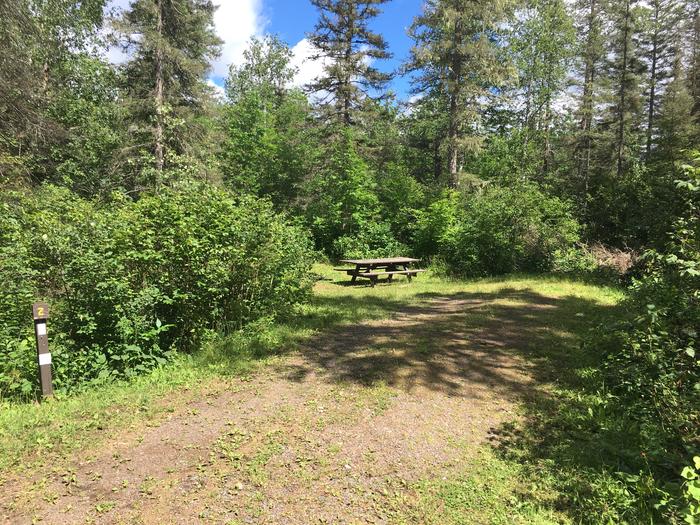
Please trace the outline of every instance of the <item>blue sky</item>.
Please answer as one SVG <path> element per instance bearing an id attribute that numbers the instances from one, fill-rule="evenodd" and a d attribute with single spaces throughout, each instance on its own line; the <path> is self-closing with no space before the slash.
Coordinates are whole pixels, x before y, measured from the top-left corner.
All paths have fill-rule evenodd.
<path id="1" fill-rule="evenodd" d="M 295 65 L 302 70 L 298 78 L 298 84 L 311 79 L 319 70 L 320 65 L 309 64 L 305 59 L 309 52 L 308 43 L 304 40 L 308 32 L 312 31 L 318 17 L 316 10 L 308 0 L 220 0 L 220 11 L 226 11 L 219 16 L 229 21 L 237 17 L 250 20 L 252 9 L 255 28 L 233 27 L 237 24 L 217 24 L 217 32 L 228 44 L 232 38 L 228 29 L 257 35 L 272 33 L 279 35 L 296 53 Z M 421 10 L 423 0 L 393 0 L 383 6 L 383 13 L 375 19 L 372 25 L 373 30 L 382 34 L 388 43 L 390 50 L 394 55 L 394 59 L 376 62 L 375 66 L 384 71 L 391 71 L 396 69 L 408 55 L 411 44 L 406 32 L 413 19 Z M 407 79 L 395 78 L 390 87 L 402 98 L 407 98 L 409 87 Z M 239 42 L 234 57 L 224 52 L 223 62 L 239 61 L 243 46 L 238 37 Z M 220 86 L 223 82 L 223 71 L 216 67 L 211 78 Z"/>
<path id="2" fill-rule="evenodd" d="M 294 53 L 293 65 L 300 69 L 295 81 L 295 85 L 304 85 L 322 72 L 322 64 L 309 60 L 312 50 L 306 38 L 307 33 L 312 31 L 318 17 L 316 10 L 308 0 L 212 0 L 218 7 L 214 21 L 217 34 L 224 41 L 220 58 L 213 63 L 210 75 L 210 85 L 222 87 L 231 63 L 240 63 L 246 44 L 252 36 L 261 36 L 265 34 L 278 34 L 290 47 Z M 390 60 L 377 62 L 375 66 L 384 71 L 395 71 L 408 56 L 411 42 L 406 33 L 413 19 L 422 10 L 423 0 L 391 0 L 382 7 L 383 13 L 373 21 L 371 28 L 384 36 L 394 57 Z M 389 87 L 403 99 L 408 99 L 409 84 L 406 78 L 395 78 Z M 108 51 L 108 59 L 114 63 L 121 63 L 127 58 L 117 47 Z M 131 0 L 110 0 L 110 6 L 119 9 L 127 9 Z"/>

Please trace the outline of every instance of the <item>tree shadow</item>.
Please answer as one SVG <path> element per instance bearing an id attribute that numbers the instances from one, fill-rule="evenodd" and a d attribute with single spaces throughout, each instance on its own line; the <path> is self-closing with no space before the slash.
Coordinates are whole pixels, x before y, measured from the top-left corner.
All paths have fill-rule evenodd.
<path id="1" fill-rule="evenodd" d="M 586 502 L 594 501 L 590 473 L 620 470 L 634 471 L 640 458 L 632 453 L 635 434 L 621 422 L 604 418 L 591 407 L 591 400 L 600 384 L 595 375 L 603 356 L 581 344 L 591 329 L 621 315 L 618 307 L 575 296 L 550 297 L 528 289 L 502 288 L 492 293 L 419 293 L 419 304 L 408 304 L 376 297 L 345 297 L 323 298 L 329 305 L 341 300 L 347 311 L 358 312 L 365 308 L 391 315 L 389 319 L 332 326 L 303 346 L 304 361 L 286 370 L 288 380 L 302 382 L 311 374 L 319 374 L 328 381 L 371 385 L 380 381 L 407 392 L 422 389 L 468 400 L 485 398 L 498 394 L 521 404 L 525 418 L 516 424 L 509 422 L 488 430 L 492 447 L 501 458 L 521 464 L 534 484 L 544 479 L 554 480 L 558 497 L 544 501 L 525 490 L 518 497 L 568 514 L 577 520 L 589 521 L 599 507 Z"/>
<path id="2" fill-rule="evenodd" d="M 389 320 L 332 326 L 322 335 L 303 345 L 304 362 L 288 372 L 290 380 L 301 381 L 310 373 L 320 371 L 329 381 L 352 382 L 367 386 L 382 381 L 389 385 L 409 391 L 419 387 L 461 397 L 477 397 L 494 391 L 521 399 L 538 395 L 539 385 L 555 378 L 562 381 L 567 377 L 552 363 L 585 357 L 576 351 L 577 337 L 610 307 L 579 297 L 552 298 L 529 290 L 506 288 L 493 293 L 417 294 L 423 301 L 417 305 L 403 304 L 376 297 L 337 297 L 324 299 L 331 302 L 343 301 L 345 311 L 359 311 L 364 308 L 394 314 Z M 341 321 L 343 314 L 336 310 L 336 321 Z"/>

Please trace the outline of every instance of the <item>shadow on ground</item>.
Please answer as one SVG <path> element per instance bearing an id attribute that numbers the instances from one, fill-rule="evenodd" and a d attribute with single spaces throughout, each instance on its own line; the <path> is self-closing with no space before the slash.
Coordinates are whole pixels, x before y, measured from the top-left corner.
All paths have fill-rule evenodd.
<path id="1" fill-rule="evenodd" d="M 309 374 L 320 374 L 331 382 L 350 382 L 366 386 L 381 382 L 407 392 L 428 391 L 466 399 L 477 399 L 497 394 L 522 403 L 526 416 L 520 424 L 507 423 L 491 430 L 492 446 L 502 458 L 532 467 L 532 479 L 536 482 L 547 468 L 552 477 L 567 478 L 557 480 L 562 496 L 551 505 L 579 520 L 587 508 L 582 502 L 589 489 L 581 472 L 586 469 L 600 470 L 611 464 L 624 468 L 625 460 L 620 451 L 626 448 L 624 430 L 610 426 L 604 429 L 590 422 L 595 419 L 584 399 L 596 385 L 581 371 L 598 369 L 601 357 L 580 344 L 590 330 L 604 321 L 617 316 L 616 307 L 574 296 L 551 297 L 529 290 L 506 288 L 490 293 L 419 294 L 417 298 L 423 300 L 417 305 L 402 304 L 375 297 L 338 297 L 320 299 L 329 302 L 340 301 L 353 312 L 370 305 L 372 309 L 392 314 L 389 319 L 333 327 L 303 346 L 304 361 L 288 370 L 288 379 L 302 383 Z"/>
<path id="2" fill-rule="evenodd" d="M 375 297 L 340 297 L 324 299 L 330 301 L 341 301 L 351 310 L 371 305 L 372 309 L 393 313 L 390 319 L 335 327 L 304 345 L 303 353 L 306 360 L 288 373 L 291 380 L 302 381 L 308 373 L 319 371 L 331 381 L 353 382 L 368 386 L 378 381 L 410 391 L 418 387 L 442 392 L 450 396 L 477 397 L 480 390 L 486 389 L 520 397 L 531 395 L 540 383 L 549 381 L 555 376 L 564 379 L 558 366 L 552 367 L 553 363 L 565 363 L 580 359 L 577 336 L 609 308 L 593 301 L 575 297 L 551 298 L 529 290 L 502 289 L 493 293 L 420 294 L 417 298 L 425 300 L 417 305 L 400 304 Z"/>

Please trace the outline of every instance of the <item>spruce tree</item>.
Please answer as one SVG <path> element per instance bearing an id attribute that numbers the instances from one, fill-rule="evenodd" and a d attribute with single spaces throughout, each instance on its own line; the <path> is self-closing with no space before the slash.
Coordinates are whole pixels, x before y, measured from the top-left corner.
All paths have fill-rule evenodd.
<path id="1" fill-rule="evenodd" d="M 697 124 L 692 118 L 693 100 L 687 88 L 687 84 L 682 65 L 682 54 L 680 48 L 676 47 L 671 74 L 671 79 L 662 97 L 658 117 L 658 140 L 659 146 L 656 158 L 664 163 L 664 169 L 669 171 L 673 175 L 669 178 L 674 181 L 679 173 L 676 163 L 683 158 L 683 153 L 692 146 L 693 140 L 697 133 Z"/>
<path id="2" fill-rule="evenodd" d="M 360 110 L 364 97 L 380 98 L 384 95 L 383 91 L 392 75 L 377 70 L 373 65 L 375 60 L 387 59 L 392 56 L 383 37 L 369 29 L 369 23 L 381 12 L 379 7 L 390 0 L 310 0 L 319 11 L 320 17 L 309 39 L 315 50 L 314 59 L 323 60 L 325 64 L 323 75 L 309 84 L 306 90 L 319 96 L 323 107 L 327 110 L 333 120 L 347 126 L 356 121 L 354 114 Z"/>
<path id="3" fill-rule="evenodd" d="M 194 121 L 203 111 L 206 104 L 208 91 L 204 81 L 211 60 L 218 56 L 220 41 L 214 32 L 213 23 L 214 6 L 211 0 L 135 0 L 116 25 L 125 37 L 124 46 L 133 56 L 124 67 L 129 106 L 132 123 L 141 140 L 140 144 L 153 156 L 155 171 L 146 184 L 157 189 L 161 183 L 169 151 L 175 154 L 187 154 L 190 145 L 196 141 L 198 129 Z M 188 119 L 187 126 L 177 124 Z"/>
<path id="4" fill-rule="evenodd" d="M 603 24 L 600 0 L 580 0 L 577 9 L 583 22 L 578 28 L 581 53 L 579 58 L 581 63 L 580 70 L 581 96 L 577 111 L 578 131 L 575 136 L 575 167 L 581 195 L 579 204 L 584 216 L 587 212 L 592 165 L 594 141 L 594 126 L 598 83 L 604 53 Z"/>
<path id="5" fill-rule="evenodd" d="M 672 74 L 673 65 L 677 47 L 672 44 L 677 40 L 678 30 L 682 26 L 683 12 L 678 0 L 650 0 L 648 7 L 647 27 L 642 36 L 642 48 L 643 58 L 647 66 L 646 137 L 646 157 L 650 154 L 653 145 L 659 102 L 665 85 Z"/>
<path id="6" fill-rule="evenodd" d="M 416 92 L 444 94 L 448 106 L 447 162 L 451 185 L 456 187 L 460 165 L 460 159 L 464 152 L 475 152 L 479 150 L 482 140 L 479 128 L 482 107 L 510 72 L 510 68 L 504 64 L 500 48 L 499 33 L 507 11 L 511 4 L 508 0 L 500 0 L 493 2 L 481 2 L 474 0 L 427 0 L 423 13 L 415 18 L 409 32 L 415 43 L 406 70 L 417 72 L 412 84 Z"/>
<path id="7" fill-rule="evenodd" d="M 643 107 L 641 87 L 641 77 L 644 67 L 638 52 L 639 20 L 639 13 L 636 7 L 636 0 L 625 0 L 609 4 L 609 14 L 612 24 L 612 34 L 607 51 L 608 60 L 606 77 L 608 92 L 609 111 L 606 117 L 606 125 L 609 131 L 610 158 L 617 177 L 622 177 L 630 162 L 637 160 Z"/>

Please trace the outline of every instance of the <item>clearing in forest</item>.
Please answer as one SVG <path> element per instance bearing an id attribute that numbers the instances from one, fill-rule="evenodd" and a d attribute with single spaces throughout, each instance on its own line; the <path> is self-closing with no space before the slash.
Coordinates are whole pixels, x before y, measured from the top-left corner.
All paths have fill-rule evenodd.
<path id="1" fill-rule="evenodd" d="M 580 335 L 603 317 L 620 296 L 616 291 L 553 277 L 451 282 L 428 275 L 414 282 L 350 287 L 324 266 L 312 303 L 268 341 L 273 346 L 284 333 L 283 351 L 237 373 L 223 374 L 227 361 L 205 364 L 186 360 L 135 384 L 114 386 L 43 406 L 18 408 L 0 418 L 0 450 L 15 459 L 2 461 L 0 475 L 0 517 L 11 523 L 323 523 L 562 523 L 570 519 L 546 479 L 536 480 L 503 451 L 503 444 L 524 428 L 531 412 L 570 379 L 568 370 L 581 364 Z"/>

